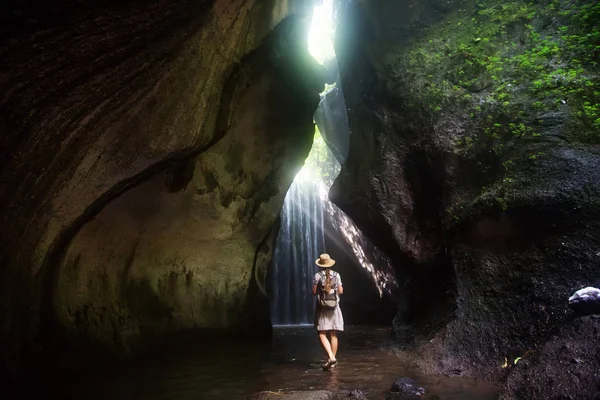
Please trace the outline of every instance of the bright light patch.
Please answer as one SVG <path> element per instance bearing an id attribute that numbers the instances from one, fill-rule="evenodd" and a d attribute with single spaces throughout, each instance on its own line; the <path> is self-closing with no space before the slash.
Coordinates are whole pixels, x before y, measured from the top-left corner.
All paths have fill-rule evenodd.
<path id="1" fill-rule="evenodd" d="M 304 183 L 305 182 L 312 182 L 320 178 L 317 171 L 315 171 L 309 166 L 305 165 L 297 174 L 295 177 L 295 181 Z"/>
<path id="2" fill-rule="evenodd" d="M 310 54 L 321 64 L 335 57 L 333 42 L 334 33 L 333 18 L 333 9 L 332 0 L 322 0 L 322 3 L 314 8 L 313 16 L 308 39 Z"/>
<path id="3" fill-rule="evenodd" d="M 337 176 L 340 170 L 340 166 L 336 161 L 336 166 L 333 171 L 327 165 L 334 157 L 316 126 L 316 129 L 312 147 L 303 167 L 297 174 L 293 184 L 298 186 L 300 191 L 316 191 L 320 197 L 324 212 L 329 215 L 328 219 L 335 230 L 328 237 L 341 237 L 347 244 L 358 262 L 370 275 L 379 292 L 380 298 L 385 293 L 392 294 L 397 288 L 397 282 L 390 261 L 365 238 L 351 219 L 347 216 L 329 200 L 328 195 L 332 181 L 328 174 L 333 174 L 333 177 Z M 306 207 L 306 203 L 294 202 L 294 207 L 299 207 L 306 218 L 313 218 L 312 211 Z M 379 255 L 377 268 L 370 260 L 375 253 Z M 340 242 L 339 249 L 348 248 Z M 313 221 L 323 227 L 323 221 Z"/>

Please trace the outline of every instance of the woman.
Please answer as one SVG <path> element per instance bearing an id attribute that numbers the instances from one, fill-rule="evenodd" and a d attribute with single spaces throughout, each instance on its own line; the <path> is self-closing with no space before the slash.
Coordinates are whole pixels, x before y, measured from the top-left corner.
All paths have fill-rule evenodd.
<path id="1" fill-rule="evenodd" d="M 343 318 L 339 303 L 339 297 L 343 292 L 342 280 L 340 274 L 330 269 L 336 262 L 327 254 L 321 254 L 319 259 L 316 260 L 316 264 L 322 269 L 314 275 L 312 291 L 313 295 L 318 295 L 315 314 L 315 327 L 319 334 L 320 341 L 324 349 L 328 356 L 328 361 L 322 368 L 329 369 L 336 366 L 337 362 L 336 355 L 338 347 L 337 331 L 344 331 L 344 325 Z M 321 306 L 322 299 L 327 299 L 326 304 Z M 331 336 L 328 341 L 327 333 Z"/>

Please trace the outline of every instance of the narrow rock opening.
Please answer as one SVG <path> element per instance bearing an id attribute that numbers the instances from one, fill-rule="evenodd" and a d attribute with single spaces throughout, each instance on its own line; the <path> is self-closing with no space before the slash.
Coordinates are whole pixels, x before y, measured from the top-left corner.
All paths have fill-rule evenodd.
<path id="1" fill-rule="evenodd" d="M 349 131 L 343 92 L 341 87 L 333 43 L 336 23 L 333 0 L 326 0 L 315 5 L 308 37 L 308 50 L 315 59 L 327 69 L 327 75 L 335 77 L 334 83 L 326 84 L 320 96 L 321 100 L 314 116 L 316 127 L 311 150 L 303 166 L 296 175 L 286 195 L 280 218 L 280 224 L 268 279 L 271 302 L 271 318 L 274 326 L 311 325 L 313 321 L 315 301 L 311 291 L 314 274 L 319 270 L 314 261 L 323 253 L 327 253 L 336 260 L 336 269 L 344 278 L 345 294 L 343 298 L 345 321 L 350 324 L 389 324 L 395 312 L 394 299 L 397 282 L 388 257 L 380 251 L 364 236 L 351 219 L 329 200 L 329 191 L 348 153 Z"/>

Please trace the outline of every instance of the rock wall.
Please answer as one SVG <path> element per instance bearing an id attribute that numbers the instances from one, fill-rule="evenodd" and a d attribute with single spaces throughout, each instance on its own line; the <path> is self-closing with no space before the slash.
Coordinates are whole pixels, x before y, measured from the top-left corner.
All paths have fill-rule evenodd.
<path id="1" fill-rule="evenodd" d="M 598 103 L 598 70 L 589 49 L 598 24 L 585 22 L 598 16 L 598 7 L 591 2 L 565 3 L 484 2 L 456 1 L 341 2 L 336 48 L 352 134 L 348 159 L 333 187 L 331 197 L 394 262 L 403 297 L 393 327 L 398 344 L 406 350 L 403 354 L 430 372 L 463 373 L 494 379 L 503 376 L 504 357 L 514 358 L 544 342 L 549 332 L 562 324 L 567 312 L 566 300 L 573 291 L 596 282 L 600 269 L 599 238 L 600 151 L 596 145 L 600 134 L 589 106 Z"/>
<path id="2" fill-rule="evenodd" d="M 308 152 L 313 132 L 312 115 L 322 86 L 302 45 L 304 22 L 288 16 L 305 11 L 311 2 L 214 0 L 210 1 L 163 0 L 147 4 L 139 2 L 67 2 L 52 4 L 9 2 L 1 7 L 14 10 L 10 19 L 3 12 L 2 44 L 0 48 L 0 125 L 2 154 L 0 160 L 0 221 L 2 225 L 0 295 L 3 376 L 14 382 L 26 378 L 20 374 L 37 351 L 62 350 L 52 339 L 74 331 L 125 351 L 144 335 L 191 327 L 232 327 L 240 324 L 239 310 L 245 306 L 245 289 L 258 301 L 259 283 L 250 278 L 262 275 L 273 234 L 268 234 L 294 169 Z M 232 279 L 231 285 L 215 284 L 218 274 Z M 218 306 L 210 313 L 208 309 L 203 300 Z M 287 23 L 267 37 L 285 18 Z"/>
<path id="3" fill-rule="evenodd" d="M 335 269 L 342 277 L 345 292 L 341 298 L 341 305 L 345 325 L 390 325 L 396 310 L 394 298 L 394 294 L 384 290 L 380 293 L 381 279 L 384 271 L 386 271 L 387 261 L 384 257 L 378 258 L 379 254 L 366 246 L 360 249 L 364 251 L 363 265 L 358 259 L 351 248 L 336 231 L 334 235 L 325 235 L 325 249 L 336 261 Z M 391 281 L 390 286 L 396 283 L 392 271 L 392 275 L 387 277 Z"/>
<path id="4" fill-rule="evenodd" d="M 548 399 L 557 398 L 580 399 L 596 399 L 600 394 L 600 326 L 600 316 L 588 316 L 571 321 L 552 334 L 538 352 L 527 354 L 521 359 L 511 362 L 511 373 L 500 395 L 500 399 Z"/>
<path id="5" fill-rule="evenodd" d="M 249 283 L 254 280 L 263 288 L 267 263 L 254 264 L 257 249 L 271 231 L 290 183 L 310 150 L 314 128 L 311 115 L 318 102 L 319 79 L 291 72 L 306 53 L 303 31 L 294 26 L 294 21 L 286 21 L 272 33 L 281 44 L 264 46 L 242 63 L 243 69 L 234 77 L 235 82 L 245 82 L 239 100 L 232 111 L 229 127 L 224 137 L 208 150 L 195 158 L 187 159 L 134 188 L 110 203 L 91 221 L 84 225 L 70 244 L 58 273 L 58 283 L 54 290 L 60 321 L 72 332 L 83 332 L 102 343 L 127 349 L 146 337 L 154 338 L 168 332 L 194 328 L 215 329 L 237 329 L 268 332 L 268 309 L 256 310 L 248 301 Z M 267 323 L 262 327 L 253 320 Z M 257 318 L 262 310 L 265 318 Z"/>
<path id="6" fill-rule="evenodd" d="M 339 76 L 337 76 L 335 86 L 322 97 L 321 102 L 314 115 L 314 119 L 323 137 L 338 163 L 343 164 L 348 154 L 350 131 L 349 133 L 348 120 L 343 92 L 340 88 L 341 86 L 341 81 Z M 335 70 L 337 73 L 337 64 Z"/>

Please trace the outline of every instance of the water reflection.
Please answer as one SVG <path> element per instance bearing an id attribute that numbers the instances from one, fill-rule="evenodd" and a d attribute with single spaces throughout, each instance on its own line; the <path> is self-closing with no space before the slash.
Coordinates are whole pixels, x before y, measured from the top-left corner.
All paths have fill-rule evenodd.
<path id="1" fill-rule="evenodd" d="M 68 388 L 71 395 L 62 398 L 82 399 L 118 399 L 139 400 L 178 399 L 183 400 L 194 399 L 213 400 L 249 398 L 253 393 L 264 390 L 275 391 L 321 389 L 359 389 L 372 398 L 380 398 L 398 376 L 408 376 L 414 378 L 429 390 L 423 399 L 462 400 L 474 399 L 483 400 L 497 398 L 496 387 L 485 383 L 458 378 L 419 376 L 414 374 L 380 346 L 388 336 L 389 328 L 352 328 L 340 335 L 341 345 L 338 356 L 340 363 L 335 369 L 325 372 L 320 367 L 324 357 L 312 328 L 292 328 L 276 329 L 272 345 L 236 343 L 212 343 L 208 346 L 199 346 L 183 354 L 170 354 L 164 358 L 132 364 L 111 372 L 110 376 L 103 378 L 95 377 L 85 380 L 76 380 L 81 383 Z"/>

